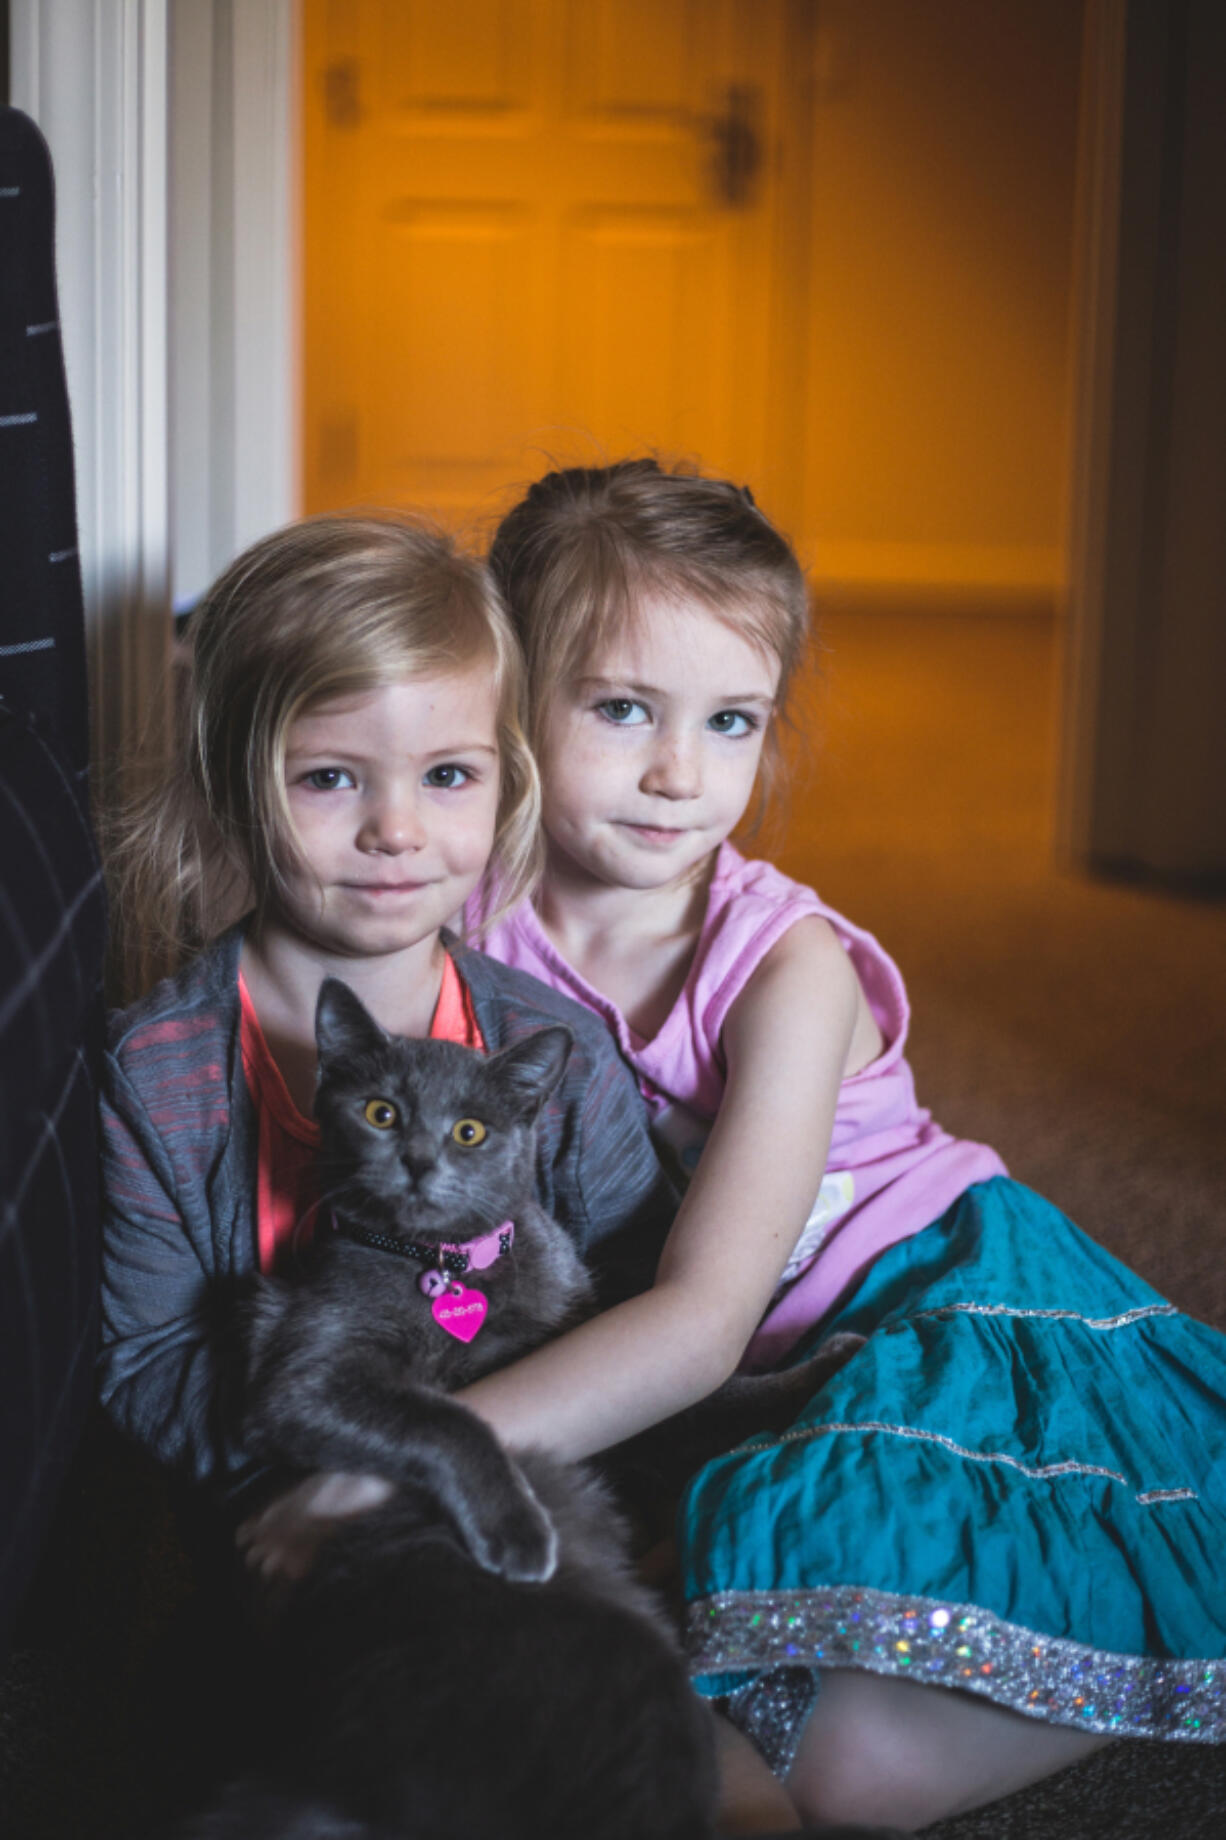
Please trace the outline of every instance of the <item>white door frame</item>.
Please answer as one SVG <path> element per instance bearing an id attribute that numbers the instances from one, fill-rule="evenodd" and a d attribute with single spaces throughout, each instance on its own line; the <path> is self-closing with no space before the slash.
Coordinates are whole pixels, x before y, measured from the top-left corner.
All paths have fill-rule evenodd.
<path id="1" fill-rule="evenodd" d="M 81 555 L 93 692 L 95 758 L 110 764 L 131 749 L 165 699 L 172 594 L 192 596 L 243 544 L 297 512 L 295 0 L 10 0 L 11 101 L 38 122 L 51 148 L 56 180 L 58 280 L 75 454 Z"/>
<path id="2" fill-rule="evenodd" d="M 167 0 L 13 0 L 11 8 L 11 99 L 38 123 L 52 150 L 56 185 L 58 290 L 75 450 L 78 524 L 92 682 L 95 759 L 112 761 L 136 733 L 141 711 L 160 701 L 168 644 L 165 615 L 168 588 L 167 441 L 168 437 L 166 122 Z"/>

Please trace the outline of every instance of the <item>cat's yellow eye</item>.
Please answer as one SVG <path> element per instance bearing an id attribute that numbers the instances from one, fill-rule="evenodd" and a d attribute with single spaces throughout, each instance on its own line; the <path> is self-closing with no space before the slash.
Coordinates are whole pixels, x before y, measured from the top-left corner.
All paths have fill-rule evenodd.
<path id="1" fill-rule="evenodd" d="M 369 1124 L 380 1131 L 392 1129 L 399 1121 L 399 1115 L 396 1107 L 384 1099 L 377 1098 L 367 1101 L 364 1110 L 364 1116 Z"/>
<path id="2" fill-rule="evenodd" d="M 463 1118 L 453 1125 L 451 1134 L 454 1141 L 462 1147 L 476 1147 L 487 1137 L 486 1127 L 479 1120 L 471 1118 Z"/>

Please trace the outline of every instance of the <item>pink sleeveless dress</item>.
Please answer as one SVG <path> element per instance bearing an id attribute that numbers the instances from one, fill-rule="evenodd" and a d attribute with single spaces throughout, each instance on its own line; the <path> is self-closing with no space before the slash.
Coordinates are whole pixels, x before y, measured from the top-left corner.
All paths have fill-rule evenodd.
<path id="1" fill-rule="evenodd" d="M 728 1012 L 769 950 L 798 919 L 815 914 L 830 923 L 849 955 L 885 1044 L 880 1057 L 841 1085 L 825 1178 L 773 1303 L 745 1354 L 747 1368 L 773 1366 L 860 1276 L 883 1250 L 932 1223 L 972 1184 L 1006 1172 L 998 1155 L 985 1145 L 952 1138 L 917 1103 L 912 1074 L 904 1055 L 910 1012 L 900 971 L 875 939 L 765 861 L 747 861 L 727 842 L 718 853 L 704 923 L 686 983 L 659 1031 L 648 1041 L 636 1034 L 615 1004 L 591 986 L 556 950 L 527 901 L 478 938 L 488 896 L 474 896 L 465 912 L 465 926 L 485 951 L 508 965 L 527 971 L 602 1017 L 637 1074 L 662 1156 L 682 1185 L 695 1165 L 723 1095 L 726 1073 L 721 1037 Z"/>

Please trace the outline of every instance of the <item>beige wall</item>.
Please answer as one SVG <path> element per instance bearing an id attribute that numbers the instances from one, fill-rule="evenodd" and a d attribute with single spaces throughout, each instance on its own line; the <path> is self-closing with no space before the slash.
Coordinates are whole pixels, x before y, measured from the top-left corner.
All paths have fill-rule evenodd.
<path id="1" fill-rule="evenodd" d="M 1047 590 L 1062 584 L 1070 265 L 1082 8 L 1077 0 L 819 0 L 815 73 L 811 325 L 806 377 L 808 442 L 801 539 L 818 577 L 870 584 Z"/>

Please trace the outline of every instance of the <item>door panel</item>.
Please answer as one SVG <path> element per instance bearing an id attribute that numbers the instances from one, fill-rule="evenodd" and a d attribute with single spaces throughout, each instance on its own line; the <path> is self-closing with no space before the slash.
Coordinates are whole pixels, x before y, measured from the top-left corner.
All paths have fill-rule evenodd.
<path id="1" fill-rule="evenodd" d="M 587 311 L 576 314 L 564 328 L 562 391 L 579 426 L 597 431 L 613 452 L 644 443 L 675 451 L 729 451 L 732 444 L 728 423 L 724 341 L 718 329 L 728 316 L 722 298 L 727 261 L 718 231 L 703 224 L 694 213 L 604 211 L 570 223 L 565 230 L 563 280 L 567 297 L 591 303 Z"/>
<path id="2" fill-rule="evenodd" d="M 805 87 L 789 76 L 812 22 L 809 0 L 448 0 L 306 0 L 305 501 L 309 511 L 356 503 L 419 505 L 456 522 L 489 517 L 550 459 L 594 461 L 655 447 L 761 483 L 799 478 L 800 465 L 774 442 L 787 412 L 772 420 L 771 398 L 795 397 L 797 362 L 776 329 L 802 323 L 794 292 L 804 273 L 786 239 L 802 234 Z"/>

